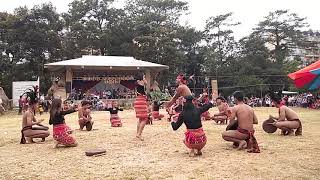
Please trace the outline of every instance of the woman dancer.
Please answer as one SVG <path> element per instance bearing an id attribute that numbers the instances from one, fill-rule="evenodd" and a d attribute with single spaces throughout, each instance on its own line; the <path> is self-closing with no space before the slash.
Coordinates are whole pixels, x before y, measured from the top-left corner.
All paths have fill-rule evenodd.
<path id="1" fill-rule="evenodd" d="M 121 119 L 120 119 L 118 115 L 118 111 L 123 111 L 123 109 L 118 107 L 118 105 L 117 101 L 112 101 L 112 103 L 111 107 L 107 107 L 106 110 L 110 112 L 110 117 L 111 127 L 121 127 L 122 125 Z"/>
<path id="2" fill-rule="evenodd" d="M 186 96 L 185 98 L 186 102 L 184 103 L 183 110 L 180 114 L 178 118 L 177 122 L 172 121 L 171 123 L 173 130 L 177 130 L 184 122 L 185 126 L 186 124 L 187 130 L 185 134 L 185 138 L 184 143 L 190 150 L 189 156 L 200 155 L 202 155 L 201 149 L 206 145 L 207 139 L 202 127 L 201 118 L 201 114 L 204 112 L 209 110 L 213 105 L 212 103 L 207 104 L 203 106 L 200 108 L 195 107 L 195 106 L 192 101 L 194 100 L 193 96 Z"/>
<path id="3" fill-rule="evenodd" d="M 136 118 L 138 118 L 137 127 L 137 131 L 136 138 L 140 139 L 139 140 L 143 141 L 143 139 L 141 135 L 143 130 L 145 126 L 148 121 L 149 115 L 149 110 L 146 93 L 145 92 L 145 88 L 144 88 L 147 83 L 145 78 L 144 75 L 141 79 L 141 77 L 137 79 L 136 85 L 137 95 L 136 99 L 134 103 L 134 107 L 136 114 Z"/>
<path id="4" fill-rule="evenodd" d="M 60 99 L 53 99 L 52 104 L 50 111 L 50 117 L 49 124 L 54 126 L 53 127 L 53 137 L 57 142 L 55 146 L 57 148 L 61 145 L 67 147 L 73 147 L 77 146 L 77 143 L 74 137 L 70 135 L 72 131 L 70 127 L 66 125 L 64 116 L 66 115 L 78 111 L 74 108 L 72 108 L 66 111 L 62 111 L 62 100 Z"/>

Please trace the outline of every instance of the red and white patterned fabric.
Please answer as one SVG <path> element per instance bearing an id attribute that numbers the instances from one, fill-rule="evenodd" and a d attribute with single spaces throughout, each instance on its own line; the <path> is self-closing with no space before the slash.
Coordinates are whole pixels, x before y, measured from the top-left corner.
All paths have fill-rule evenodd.
<path id="1" fill-rule="evenodd" d="M 65 145 L 71 145 L 76 143 L 76 141 L 74 137 L 70 135 L 71 133 L 71 128 L 69 127 L 65 124 L 60 124 L 58 125 L 54 125 L 53 128 L 53 136 L 54 140 L 58 141 L 60 144 Z"/>

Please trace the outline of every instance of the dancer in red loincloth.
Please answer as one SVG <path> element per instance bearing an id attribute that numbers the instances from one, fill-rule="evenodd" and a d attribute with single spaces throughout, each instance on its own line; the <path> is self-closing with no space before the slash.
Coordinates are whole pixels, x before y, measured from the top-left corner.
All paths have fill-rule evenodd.
<path id="1" fill-rule="evenodd" d="M 244 97 L 242 92 L 238 91 L 236 91 L 233 95 L 235 99 L 236 104 L 237 105 L 232 108 L 232 112 L 230 118 L 230 124 L 234 124 L 236 121 L 238 125 L 236 130 L 234 129 L 229 129 L 226 131 L 222 133 L 222 138 L 227 141 L 233 142 L 235 147 L 238 147 L 239 150 L 246 148 L 247 148 L 249 153 L 260 153 L 260 149 L 257 141 L 254 135 L 255 131 L 253 125 L 254 124 L 258 122 L 255 114 L 253 109 L 249 106 L 245 104 L 244 103 Z"/>
<path id="2" fill-rule="evenodd" d="M 203 92 L 200 96 L 198 100 L 201 103 L 198 105 L 202 106 L 209 103 L 209 96 L 207 92 L 207 89 L 205 88 L 204 87 Z M 209 120 L 211 119 L 209 111 L 207 111 L 201 114 L 202 121 L 203 120 Z"/>
<path id="3" fill-rule="evenodd" d="M 165 103 L 163 102 L 159 103 L 158 101 L 154 101 L 153 103 L 152 110 L 152 114 L 153 120 L 161 120 L 164 116 L 164 115 L 159 113 L 160 106 Z"/>
<path id="4" fill-rule="evenodd" d="M 53 99 L 52 104 L 50 111 L 50 117 L 49 124 L 54 126 L 53 127 L 53 137 L 57 142 L 55 146 L 56 148 L 60 146 L 61 145 L 67 147 L 73 147 L 77 146 L 77 142 L 73 136 L 71 136 L 72 131 L 70 127 L 66 125 L 64 116 L 71 113 L 76 112 L 76 109 L 73 107 L 66 111 L 62 111 L 62 100 L 60 99 Z"/>
<path id="5" fill-rule="evenodd" d="M 79 120 L 78 120 L 80 128 L 82 131 L 85 126 L 87 131 L 91 131 L 94 122 L 90 114 L 91 112 L 90 108 L 91 106 L 91 102 L 85 100 L 81 102 L 81 108 L 79 108 L 78 115 Z"/>
<path id="6" fill-rule="evenodd" d="M 33 139 L 36 138 L 42 138 L 42 141 L 45 141 L 45 138 L 49 136 L 50 134 L 48 130 L 49 128 L 45 126 L 44 126 L 40 123 L 44 120 L 37 120 L 34 113 L 38 103 L 38 94 L 36 90 L 29 89 L 29 92 L 23 93 L 26 94 L 28 106 L 27 105 L 27 110 L 23 112 L 22 122 L 21 139 L 20 144 L 33 143 L 34 143 Z"/>
<path id="7" fill-rule="evenodd" d="M 229 117 L 230 119 L 231 114 L 231 110 L 229 106 L 224 97 L 220 96 L 216 98 L 216 103 L 218 107 L 219 112 L 214 114 L 212 118 L 216 123 L 225 124 L 223 123 L 227 124 L 228 122 Z"/>
<path id="8" fill-rule="evenodd" d="M 180 113 L 182 112 L 183 108 L 184 99 L 185 98 L 181 97 L 177 99 L 175 105 L 174 103 L 170 109 L 171 112 L 169 121 L 170 119 L 170 121 L 174 121 L 176 122 L 178 118 Z"/>
<path id="9" fill-rule="evenodd" d="M 284 135 L 289 135 L 293 134 L 295 129 L 296 129 L 295 134 L 297 136 L 302 135 L 302 124 L 297 113 L 292 109 L 286 106 L 281 100 L 281 93 L 277 94 L 274 94 L 272 91 L 270 95 L 272 101 L 276 108 L 278 108 L 279 116 L 278 118 L 270 116 L 272 118 L 275 120 L 277 120 L 272 124 L 275 126 L 280 129 L 281 129 L 281 134 Z"/>
<path id="10" fill-rule="evenodd" d="M 176 84 L 177 82 L 178 86 L 176 90 L 175 94 L 172 98 L 167 104 L 166 102 L 166 108 L 170 108 L 176 101 L 179 97 L 183 97 L 192 95 L 191 91 L 187 85 L 188 81 L 188 80 L 184 75 L 180 74 L 181 75 L 178 75 L 176 79 Z"/>
<path id="11" fill-rule="evenodd" d="M 209 110 L 213 105 L 212 103 L 207 104 L 203 106 L 200 108 L 195 107 L 195 106 L 192 101 L 194 100 L 193 96 L 189 96 L 185 97 L 186 102 L 184 103 L 183 110 L 180 114 L 176 123 L 172 121 L 171 123 L 173 130 L 177 130 L 184 122 L 185 126 L 186 124 L 187 130 L 185 134 L 185 138 L 184 143 L 190 150 L 189 156 L 200 155 L 202 155 L 201 149 L 206 145 L 207 139 L 202 127 L 201 118 L 201 114 L 204 112 Z"/>
<path id="12" fill-rule="evenodd" d="M 116 101 L 112 101 L 112 103 L 111 107 L 107 107 L 106 110 L 110 112 L 110 118 L 111 126 L 114 127 L 121 127 L 122 125 L 121 119 L 120 119 L 118 115 L 118 111 L 123 111 L 123 109 L 118 107 L 118 102 Z"/>

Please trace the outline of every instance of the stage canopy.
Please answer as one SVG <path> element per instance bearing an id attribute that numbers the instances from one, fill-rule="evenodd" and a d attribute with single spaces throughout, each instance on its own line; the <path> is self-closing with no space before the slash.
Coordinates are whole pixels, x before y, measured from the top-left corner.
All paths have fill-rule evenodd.
<path id="1" fill-rule="evenodd" d="M 82 90 L 97 89 L 106 89 L 111 85 L 123 86 L 132 89 L 134 86 L 134 76 L 142 72 L 145 74 L 147 82 L 148 82 L 146 88 L 148 92 L 154 83 L 155 85 L 157 74 L 160 72 L 169 68 L 168 66 L 144 61 L 138 60 L 132 57 L 114 56 L 89 56 L 87 55 L 80 58 L 45 64 L 44 67 L 50 71 L 52 75 L 52 79 L 60 78 L 59 85 L 60 89 L 65 89 L 67 97 L 73 88 L 81 88 Z"/>
<path id="2" fill-rule="evenodd" d="M 158 72 L 169 68 L 168 66 L 149 62 L 138 60 L 132 57 L 116 56 L 84 56 L 80 58 L 45 64 L 45 68 L 49 69 L 51 71 L 57 71 L 61 69 L 69 68 L 74 69 L 87 69 L 108 70 L 112 69 L 113 70 L 146 70 L 146 69 L 158 71 Z"/>

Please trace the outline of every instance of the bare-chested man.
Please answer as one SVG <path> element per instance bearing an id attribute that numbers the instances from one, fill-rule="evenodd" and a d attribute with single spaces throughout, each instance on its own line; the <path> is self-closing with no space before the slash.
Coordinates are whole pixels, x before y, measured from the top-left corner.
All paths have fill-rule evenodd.
<path id="1" fill-rule="evenodd" d="M 179 97 L 191 96 L 192 94 L 188 86 L 187 85 L 187 80 L 184 75 L 179 75 L 178 77 L 177 75 L 176 83 L 178 84 L 178 88 L 176 90 L 175 94 L 171 100 L 166 104 L 166 108 L 168 108 L 172 106 L 172 104 L 174 104 Z"/>
<path id="2" fill-rule="evenodd" d="M 239 145 L 238 148 L 240 150 L 246 147 L 248 148 L 248 152 L 257 153 L 261 152 L 260 151 L 258 144 L 254 136 L 254 131 L 253 124 L 258 122 L 255 114 L 253 109 L 249 106 L 245 104 L 244 103 L 244 97 L 241 91 L 235 91 L 233 95 L 235 99 L 236 105 L 236 106 L 232 108 L 232 111 L 230 119 L 230 123 L 236 119 L 234 118 L 237 118 L 238 126 L 237 130 L 228 130 L 222 133 L 222 137 L 224 140 L 234 142 L 234 143 Z"/>
<path id="3" fill-rule="evenodd" d="M 33 138 L 42 138 L 42 141 L 44 141 L 44 139 L 50 135 L 50 132 L 49 132 L 47 127 L 41 125 L 40 122 L 37 121 L 35 117 L 34 112 L 37 106 L 37 100 L 32 98 L 31 98 L 28 103 L 29 103 L 28 109 L 23 113 L 22 124 L 22 128 L 21 133 L 22 135 L 20 144 L 30 143 L 34 143 Z M 35 125 L 39 125 L 37 127 L 33 126 Z M 27 140 L 25 138 L 26 136 Z"/>
<path id="4" fill-rule="evenodd" d="M 296 112 L 291 109 L 283 104 L 280 97 L 275 96 L 271 98 L 273 102 L 276 107 L 279 108 L 279 117 L 277 118 L 275 118 L 271 116 L 271 118 L 276 119 L 276 121 L 273 125 L 282 130 L 282 134 L 284 135 L 288 135 L 293 134 L 294 130 L 295 129 L 296 129 L 295 134 L 296 136 L 301 135 L 302 135 L 302 124 Z"/>
<path id="5" fill-rule="evenodd" d="M 83 130 L 84 126 L 86 126 L 86 130 L 91 132 L 93 124 L 94 123 L 90 114 L 90 112 L 91 102 L 84 100 L 81 104 L 81 108 L 78 109 L 78 113 L 80 130 Z"/>
<path id="6" fill-rule="evenodd" d="M 231 111 L 228 104 L 227 103 L 225 99 L 226 98 L 224 98 L 220 96 L 221 97 L 216 98 L 216 102 L 218 107 L 219 112 L 214 114 L 212 118 L 216 123 L 225 123 L 227 124 L 228 119 L 231 115 Z"/>

